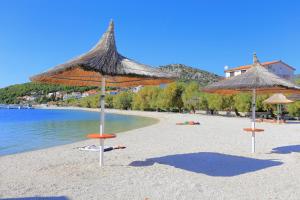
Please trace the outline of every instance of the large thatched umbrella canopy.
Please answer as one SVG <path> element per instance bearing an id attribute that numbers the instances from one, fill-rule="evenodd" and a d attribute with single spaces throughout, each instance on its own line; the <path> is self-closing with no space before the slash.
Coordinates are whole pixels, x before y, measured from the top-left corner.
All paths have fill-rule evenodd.
<path id="1" fill-rule="evenodd" d="M 105 85 L 120 87 L 127 87 L 141 85 L 159 85 L 159 84 L 172 82 L 175 75 L 163 72 L 158 69 L 142 64 L 127 58 L 118 53 L 116 48 L 114 32 L 114 23 L 111 21 L 107 30 L 103 35 L 99 42 L 91 50 L 84 54 L 71 60 L 64 64 L 59 65 L 41 74 L 31 77 L 31 80 L 35 82 L 49 83 L 69 85 L 80 86 L 100 86 L 101 82 L 102 94 L 100 98 L 101 106 L 100 134 L 90 134 L 89 137 L 94 138 L 100 138 L 100 166 L 103 166 L 103 157 L 104 139 L 115 137 L 115 135 L 109 134 L 104 134 Z"/>
<path id="2" fill-rule="evenodd" d="M 300 93 L 300 88 L 294 84 L 286 80 L 281 78 L 274 74 L 270 72 L 265 68 L 261 65 L 255 53 L 253 59 L 253 65 L 249 70 L 244 73 L 212 84 L 204 88 L 203 91 L 211 93 L 228 94 L 235 94 L 241 92 L 252 92 L 252 122 L 251 127 L 243 130 L 252 132 L 252 152 L 255 152 L 255 132 L 259 132 L 263 130 L 259 129 L 256 129 L 255 124 L 256 97 L 256 93 L 274 93 L 278 92 L 287 93 Z"/>
<path id="3" fill-rule="evenodd" d="M 278 92 L 285 93 L 300 93 L 300 87 L 287 80 L 281 78 L 273 73 L 270 72 L 265 68 L 261 65 L 256 56 L 254 53 L 253 64 L 249 70 L 242 74 L 214 83 L 208 86 L 203 89 L 205 92 L 225 94 L 233 94 L 238 93 L 244 91 L 251 91 L 255 89 L 257 93 L 274 93 Z"/>
<path id="4" fill-rule="evenodd" d="M 59 65 L 41 74 L 31 77 L 31 80 L 37 82 L 60 84 L 79 86 L 99 86 L 101 82 L 102 77 L 105 76 L 107 86 L 127 87 L 141 85 L 158 85 L 162 83 L 170 83 L 175 76 L 175 74 L 165 73 L 158 69 L 137 62 L 123 56 L 117 52 L 114 33 L 114 23 L 111 21 L 108 28 L 99 41 L 90 51 L 67 62 Z"/>

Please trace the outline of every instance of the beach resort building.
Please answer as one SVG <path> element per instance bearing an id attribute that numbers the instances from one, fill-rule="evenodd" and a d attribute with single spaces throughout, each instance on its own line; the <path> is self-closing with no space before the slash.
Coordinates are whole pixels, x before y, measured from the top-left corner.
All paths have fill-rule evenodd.
<path id="1" fill-rule="evenodd" d="M 273 73 L 282 78 L 290 80 L 293 78 L 295 70 L 295 68 L 291 66 L 280 60 L 275 60 L 277 61 L 273 61 L 261 63 L 263 67 L 267 68 L 268 70 L 269 71 Z M 244 66 L 234 67 L 236 68 L 227 69 L 227 67 L 225 67 L 225 77 L 228 78 L 244 73 L 252 66 L 250 65 L 242 65 Z"/>

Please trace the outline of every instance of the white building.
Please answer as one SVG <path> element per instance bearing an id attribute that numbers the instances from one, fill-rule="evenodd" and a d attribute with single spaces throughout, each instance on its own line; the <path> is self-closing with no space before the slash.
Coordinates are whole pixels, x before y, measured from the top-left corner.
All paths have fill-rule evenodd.
<path id="1" fill-rule="evenodd" d="M 78 99 L 82 98 L 82 94 L 79 92 L 73 92 L 70 94 L 66 94 L 63 96 L 63 100 L 65 100 L 73 98 Z"/>
<path id="2" fill-rule="evenodd" d="M 77 99 L 82 98 L 82 94 L 79 92 L 72 92 L 71 95 L 72 97 Z"/>
<path id="3" fill-rule="evenodd" d="M 33 101 L 37 98 L 33 96 L 24 96 L 20 98 L 24 99 L 22 100 L 29 101 Z"/>
<path id="4" fill-rule="evenodd" d="M 62 99 L 65 93 L 66 92 L 62 92 L 58 91 L 56 92 L 55 93 L 56 99 Z"/>
<path id="5" fill-rule="evenodd" d="M 47 96 L 49 98 L 53 97 L 54 95 L 54 93 L 48 93 Z"/>
<path id="6" fill-rule="evenodd" d="M 139 85 L 139 86 L 131 88 L 132 92 L 137 93 L 145 86 Z"/>
<path id="7" fill-rule="evenodd" d="M 276 60 L 278 61 L 274 61 L 261 63 L 263 67 L 267 68 L 268 70 L 269 71 L 277 75 L 278 76 L 289 80 L 293 78 L 294 74 L 294 72 L 296 69 L 287 64 L 280 60 Z M 235 68 L 227 69 L 223 72 L 225 72 L 225 77 L 228 78 L 241 74 L 245 72 L 250 68 L 251 68 L 251 65 L 243 65 L 245 66 L 240 66 Z"/>

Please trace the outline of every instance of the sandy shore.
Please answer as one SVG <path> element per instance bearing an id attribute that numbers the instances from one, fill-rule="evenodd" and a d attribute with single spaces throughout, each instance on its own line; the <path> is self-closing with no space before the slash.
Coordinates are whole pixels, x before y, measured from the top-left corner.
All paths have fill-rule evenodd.
<path id="1" fill-rule="evenodd" d="M 58 197 L 54 199 L 124 199 L 128 200 L 191 199 L 300 199 L 300 124 L 287 124 L 281 125 L 261 123 L 256 127 L 265 128 L 265 132 L 257 135 L 257 153 L 251 154 L 251 139 L 249 134 L 243 132 L 242 128 L 249 127 L 251 120 L 244 118 L 233 118 L 188 114 L 163 113 L 131 111 L 110 111 L 109 112 L 147 116 L 160 119 L 160 122 L 154 125 L 118 134 L 118 138 L 106 141 L 106 145 L 126 145 L 127 149 L 105 152 L 105 165 L 101 170 L 98 166 L 98 153 L 80 151 L 74 148 L 97 143 L 96 141 L 91 140 L 30 152 L 0 157 L 0 198 L 49 197 Z M 187 120 L 201 121 L 201 126 L 176 126 L 174 123 Z"/>

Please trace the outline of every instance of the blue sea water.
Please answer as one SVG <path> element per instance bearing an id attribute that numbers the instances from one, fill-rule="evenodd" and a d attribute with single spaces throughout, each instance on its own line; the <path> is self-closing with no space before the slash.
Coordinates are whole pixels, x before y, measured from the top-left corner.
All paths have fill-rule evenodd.
<path id="1" fill-rule="evenodd" d="M 92 112 L 75 110 L 54 110 L 32 109 L 0 109 L 0 156 L 50 147 L 74 142 L 86 139 L 86 135 L 90 133 L 99 133 L 99 122 L 100 114 L 96 112 Z M 149 125 L 155 123 L 156 119 L 135 116 L 131 116 L 112 114 L 106 114 L 105 123 L 105 133 L 116 133 Z"/>

